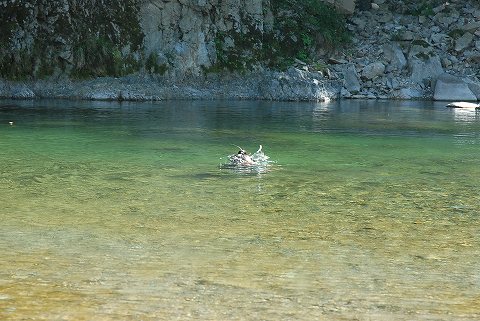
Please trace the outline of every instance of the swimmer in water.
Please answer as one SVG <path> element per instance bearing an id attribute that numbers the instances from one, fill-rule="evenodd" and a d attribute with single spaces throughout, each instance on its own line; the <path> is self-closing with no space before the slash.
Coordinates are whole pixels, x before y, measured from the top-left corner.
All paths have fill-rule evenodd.
<path id="1" fill-rule="evenodd" d="M 237 154 L 229 155 L 229 159 L 232 165 L 242 165 L 246 166 L 255 165 L 256 163 L 249 154 L 245 150 L 240 147 L 239 146 L 240 149 Z"/>
<path id="2" fill-rule="evenodd" d="M 254 165 L 255 163 L 253 159 L 251 157 L 245 150 L 241 149 L 236 155 L 239 160 L 240 160 L 240 164 L 245 165 Z"/>

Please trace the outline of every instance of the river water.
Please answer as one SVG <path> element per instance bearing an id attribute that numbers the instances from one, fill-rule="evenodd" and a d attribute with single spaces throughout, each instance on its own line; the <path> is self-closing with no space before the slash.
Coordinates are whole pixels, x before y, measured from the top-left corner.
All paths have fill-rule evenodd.
<path id="1" fill-rule="evenodd" d="M 0 320 L 480 320 L 480 112 L 445 109 L 444 103 L 419 102 L 344 101 L 325 103 L 298 103 L 219 101 L 132 103 L 42 100 L 34 101 L 0 101 Z M 241 171 L 221 166 L 239 146 L 253 153 L 260 145 L 273 162 L 261 170 Z"/>

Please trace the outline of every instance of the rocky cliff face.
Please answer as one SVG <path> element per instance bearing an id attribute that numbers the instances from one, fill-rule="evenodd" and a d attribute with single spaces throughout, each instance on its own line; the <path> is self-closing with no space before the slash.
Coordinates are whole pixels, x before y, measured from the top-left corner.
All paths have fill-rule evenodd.
<path id="1" fill-rule="evenodd" d="M 66 82 L 59 85 L 39 81 L 21 85 L 0 81 L 0 97 L 61 97 L 99 99 L 225 98 L 242 98 L 296 100 L 321 100 L 327 98 L 381 98 L 408 99 L 431 98 L 446 100 L 480 100 L 480 3 L 476 0 L 446 2 L 439 0 L 356 0 L 357 9 L 345 24 L 344 16 L 315 0 L 12 0 L 0 0 L 0 77 L 15 80 L 63 79 L 68 76 L 72 79 L 98 79 L 72 83 Z M 331 50 L 333 42 L 342 43 L 349 37 L 344 28 L 349 28 L 352 40 L 346 50 Z M 338 6 L 353 3 L 349 0 L 324 0 Z M 220 76 L 218 72 L 227 70 L 238 72 Z M 113 76 L 121 80 L 100 77 Z"/>
<path id="2" fill-rule="evenodd" d="M 138 20 L 138 0 L 5 0 L 0 2 L 0 40 L 2 45 L 0 49 L 0 75 L 12 79 L 42 78 L 48 76 L 62 74 L 84 77 L 104 76 L 110 74 L 120 75 L 127 74 L 138 68 L 143 40 L 143 35 Z"/>
<path id="3" fill-rule="evenodd" d="M 291 69 L 287 72 L 276 72 L 269 69 L 286 68 L 298 58 L 312 63 L 317 54 L 316 48 L 347 40 L 344 17 L 320 1 L 292 0 L 36 0 L 0 0 L 0 41 L 0 97 L 28 98 L 39 97 L 59 97 L 97 99 L 225 98 L 242 98 L 304 100 L 319 100 L 336 95 L 338 82 L 333 86 L 322 79 L 324 74 Z M 233 75 L 227 73 L 220 77 L 217 72 L 234 71 Z M 335 5 L 352 0 L 334 0 Z M 236 72 L 245 75 L 239 77 Z"/>
<path id="4" fill-rule="evenodd" d="M 255 32 L 260 36 L 273 28 L 273 17 L 270 7 L 270 0 L 180 0 L 174 1 L 152 0 L 142 2 L 140 12 L 140 22 L 145 37 L 144 42 L 146 55 L 154 54 L 157 65 L 163 65 L 173 73 L 178 75 L 193 74 L 198 74 L 203 70 L 210 68 L 218 62 L 217 52 L 219 35 L 247 35 Z M 226 46 L 236 46 L 233 36 L 221 40 L 226 42 Z"/>
<path id="5" fill-rule="evenodd" d="M 0 36 L 3 45 L 0 49 L 0 76 L 12 79 L 38 79 L 62 74 L 76 78 L 106 76 L 122 76 L 139 71 L 169 76 L 181 80 L 186 76 L 199 75 L 205 71 L 236 70 L 251 70 L 263 65 L 287 67 L 296 57 L 311 59 L 315 54 L 315 48 L 340 39 L 345 40 L 345 30 L 342 16 L 331 7 L 320 1 L 292 0 L 64 0 L 2 0 L 0 4 L 0 25 L 2 32 Z M 339 5 L 348 0 L 334 0 L 334 4 Z"/>
<path id="6" fill-rule="evenodd" d="M 353 10 L 354 4 L 353 0 L 328 0 L 324 1 L 300 0 L 180 0 L 173 1 L 158 0 L 150 0 L 140 2 L 140 23 L 145 36 L 144 45 L 146 54 L 152 57 L 154 62 L 179 80 L 185 75 L 199 75 L 206 71 L 250 71 L 267 66 L 274 69 L 287 68 L 297 58 L 313 63 L 319 56 L 318 48 L 329 48 L 348 42 L 348 34 L 346 29 L 344 12 L 348 9 Z"/>
<path id="7" fill-rule="evenodd" d="M 75 76 L 102 76 L 109 75 L 120 76 L 141 69 L 145 64 L 149 71 L 163 74 L 167 72 L 174 76 L 196 74 L 215 65 L 219 58 L 217 54 L 220 41 L 225 41 L 226 48 L 236 46 L 233 35 L 258 37 L 255 41 L 261 44 L 261 37 L 267 31 L 272 29 L 273 19 L 269 0 L 77 0 L 5 0 L 0 2 L 0 20 L 1 28 L 0 71 L 2 75 L 20 79 L 25 76 L 40 78 L 55 73 L 64 73 Z M 219 35 L 224 35 L 223 39 L 219 40 Z"/>

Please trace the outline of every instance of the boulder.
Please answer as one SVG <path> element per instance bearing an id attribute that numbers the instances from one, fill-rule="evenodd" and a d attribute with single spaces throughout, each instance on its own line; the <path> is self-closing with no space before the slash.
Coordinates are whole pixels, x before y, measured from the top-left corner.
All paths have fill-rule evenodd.
<path id="1" fill-rule="evenodd" d="M 413 40 L 415 35 L 414 34 L 412 31 L 408 30 L 407 30 L 402 33 L 399 34 L 399 40 L 404 41 L 411 41 Z"/>
<path id="2" fill-rule="evenodd" d="M 383 63 L 379 62 L 375 62 L 364 67 L 362 71 L 362 77 L 366 78 L 367 79 L 373 79 L 378 77 L 379 76 L 384 74 L 385 70 L 385 66 Z"/>
<path id="3" fill-rule="evenodd" d="M 340 91 L 340 97 L 343 98 L 351 98 L 352 96 L 352 95 L 347 89 L 343 88 Z"/>
<path id="4" fill-rule="evenodd" d="M 403 52 L 399 45 L 396 43 L 388 43 L 383 46 L 383 50 L 385 55 L 385 58 L 391 63 L 387 66 L 389 70 L 401 70 L 407 65 L 407 61 Z"/>
<path id="5" fill-rule="evenodd" d="M 421 90 L 414 88 L 401 88 L 403 89 L 396 90 L 391 94 L 392 98 L 397 99 L 420 99 L 424 98 L 423 92 Z"/>
<path id="6" fill-rule="evenodd" d="M 400 83 L 397 78 L 391 77 L 387 77 L 385 80 L 385 85 L 388 90 L 396 90 L 400 88 Z"/>
<path id="7" fill-rule="evenodd" d="M 410 79 L 412 83 L 422 84 L 425 80 L 429 80 L 434 79 L 440 75 L 444 73 L 442 65 L 439 56 L 433 56 L 425 60 L 414 57 L 410 58 L 409 64 L 411 72 Z"/>
<path id="8" fill-rule="evenodd" d="M 445 43 L 446 39 L 447 39 L 448 35 L 444 33 L 432 33 L 430 36 L 430 40 L 435 44 L 440 44 Z"/>
<path id="9" fill-rule="evenodd" d="M 472 92 L 477 98 L 479 101 L 480 99 L 480 83 L 479 81 L 475 81 L 468 79 L 465 80 L 469 88 Z"/>
<path id="10" fill-rule="evenodd" d="M 361 89 L 361 87 L 357 72 L 356 71 L 354 64 L 346 64 L 344 70 L 344 88 L 349 92 L 353 94 L 354 94 L 358 93 Z"/>
<path id="11" fill-rule="evenodd" d="M 479 29 L 480 29 L 480 21 L 473 21 L 475 22 L 468 23 L 464 25 L 461 26 L 460 29 L 466 31 L 470 32 L 474 32 Z"/>
<path id="12" fill-rule="evenodd" d="M 455 45 L 455 51 L 459 52 L 462 51 L 468 47 L 469 47 L 472 42 L 474 38 L 473 34 L 469 33 L 471 32 L 466 32 L 465 34 L 456 40 Z"/>
<path id="13" fill-rule="evenodd" d="M 470 89 L 467 83 L 461 78 L 451 75 L 447 74 L 443 74 L 437 78 L 434 94 L 434 100 L 455 101 L 477 101 L 477 97 Z"/>
<path id="14" fill-rule="evenodd" d="M 408 58 L 410 59 L 414 57 L 417 58 L 422 58 L 424 59 L 433 55 L 434 48 L 428 43 L 426 41 L 420 40 L 418 41 L 414 41 L 408 53 Z"/>
<path id="15" fill-rule="evenodd" d="M 335 6 L 341 12 L 347 14 L 353 14 L 355 10 L 355 0 L 322 0 Z"/>

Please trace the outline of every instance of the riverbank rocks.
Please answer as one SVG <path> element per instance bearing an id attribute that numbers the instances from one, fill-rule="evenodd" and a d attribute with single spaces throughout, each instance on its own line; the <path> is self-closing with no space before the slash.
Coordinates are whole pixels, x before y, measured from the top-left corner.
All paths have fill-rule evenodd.
<path id="1" fill-rule="evenodd" d="M 361 87 L 358 75 L 356 71 L 355 66 L 354 64 L 346 64 L 344 70 L 343 68 L 344 80 L 344 87 L 348 93 L 344 94 L 350 96 L 350 94 L 356 94 L 360 92 L 361 88 Z"/>
<path id="2" fill-rule="evenodd" d="M 412 57 L 409 61 L 409 66 L 411 70 L 411 74 L 410 78 L 411 82 L 424 85 L 429 85 L 425 81 L 435 80 L 438 76 L 443 74 L 444 72 L 439 56 L 432 56 L 425 60 Z"/>
<path id="3" fill-rule="evenodd" d="M 454 76 L 448 74 L 444 74 L 437 78 L 434 95 L 434 100 L 454 101 L 477 101 L 477 96 L 470 89 L 467 83 L 462 80 L 462 78 Z"/>
<path id="4" fill-rule="evenodd" d="M 465 32 L 461 37 L 456 40 L 455 45 L 455 51 L 460 52 L 464 50 L 469 47 L 472 43 L 474 39 L 474 35 L 469 32 Z"/>
<path id="5" fill-rule="evenodd" d="M 218 34 L 225 35 L 225 45 L 235 46 L 235 40 L 227 35 L 245 35 L 248 31 L 255 30 L 260 36 L 264 32 L 272 29 L 273 19 L 269 4 L 261 0 L 220 1 L 216 0 L 151 0 L 140 2 L 140 25 L 145 36 L 144 43 L 146 54 L 156 53 L 168 57 L 167 62 L 170 67 L 168 71 L 172 76 L 180 77 L 194 75 L 200 75 L 202 71 L 214 65 L 217 59 Z"/>
<path id="6" fill-rule="evenodd" d="M 65 82 L 32 81 L 23 83 L 10 83 L 3 87 L 0 81 L 0 98 L 21 98 L 25 99 L 38 98 L 53 98 L 126 101 L 150 101 L 174 99 L 186 99 L 190 100 L 203 99 L 246 99 L 269 100 L 298 101 L 324 101 L 338 98 L 342 82 L 326 80 L 320 72 L 311 72 L 295 68 L 291 68 L 284 72 L 266 70 L 243 74 L 228 73 L 224 74 L 210 74 L 203 77 L 193 77 L 180 83 L 173 78 L 163 77 L 154 78 L 140 74 L 119 78 L 100 78 L 89 80 Z"/>
<path id="7" fill-rule="evenodd" d="M 34 92 L 31 87 L 24 83 L 10 82 L 5 82 L 0 80 L 0 98 L 24 99 L 31 99 L 36 98 L 36 94 Z"/>
<path id="8" fill-rule="evenodd" d="M 343 74 L 344 83 L 339 97 L 348 98 L 368 98 L 417 99 L 474 100 L 479 98 L 480 84 L 480 22 L 478 21 L 479 3 L 475 1 L 454 1 L 443 4 L 430 10 L 421 11 L 421 6 L 410 1 L 382 0 L 372 2 L 377 4 L 372 10 L 365 6 L 351 15 L 349 27 L 353 34 L 353 50 L 346 54 L 339 52 L 336 61 L 346 60 L 349 67 L 345 67 L 337 71 Z M 454 79 L 444 74 L 454 75 Z"/>
<path id="9" fill-rule="evenodd" d="M 274 72 L 267 78 L 260 82 L 259 89 L 259 96 L 263 99 L 293 101 L 310 101 L 308 100 L 321 101 L 328 100 L 337 98 L 338 87 L 332 86 L 332 82 L 326 81 L 323 79 L 323 75 L 319 73 L 313 73 L 294 68 L 290 68 L 287 72 Z"/>
<path id="10" fill-rule="evenodd" d="M 284 71 L 269 70 L 265 65 L 256 64 L 239 72 L 214 73 L 219 41 L 227 48 L 243 45 L 252 47 L 265 45 L 261 40 L 251 42 L 249 37 L 260 37 L 273 28 L 276 20 L 269 0 L 220 1 L 216 0 L 153 0 L 140 2 L 138 18 L 141 31 L 144 35 L 142 47 L 147 56 L 151 55 L 151 70 L 162 70 L 153 76 L 147 69 L 125 77 L 65 82 L 54 79 L 50 81 L 8 82 L 0 83 L 0 97 L 11 98 L 61 97 L 68 98 L 119 100 L 200 99 L 228 98 L 233 99 L 308 100 L 314 101 L 339 98 L 476 100 L 480 98 L 480 1 L 474 0 L 445 2 L 432 8 L 424 7 L 418 2 L 408 0 L 388 0 L 356 1 L 356 9 L 348 11 L 348 28 L 352 36 L 351 44 L 344 48 L 333 50 L 321 47 L 316 54 L 316 61 L 294 60 L 294 66 Z M 58 44 L 65 47 L 58 56 L 62 63 L 72 64 L 71 55 L 74 51 L 58 36 Z M 353 0 L 335 1 L 328 2 L 352 4 Z"/>
<path id="11" fill-rule="evenodd" d="M 386 62 L 388 62 L 387 68 L 386 72 L 390 72 L 398 70 L 400 71 L 404 69 L 407 65 L 407 61 L 403 52 L 401 48 L 398 43 L 394 42 L 387 42 L 383 47 L 383 51 L 385 55 Z"/>
<path id="12" fill-rule="evenodd" d="M 353 14 L 355 10 L 355 0 L 321 0 L 323 1 L 331 4 L 338 8 L 339 11 L 348 14 Z"/>
<path id="13" fill-rule="evenodd" d="M 385 65 L 381 62 L 374 62 L 364 67 L 362 71 L 362 77 L 367 79 L 370 80 L 374 79 L 384 74 L 385 69 Z"/>

